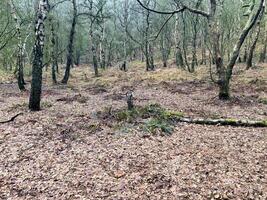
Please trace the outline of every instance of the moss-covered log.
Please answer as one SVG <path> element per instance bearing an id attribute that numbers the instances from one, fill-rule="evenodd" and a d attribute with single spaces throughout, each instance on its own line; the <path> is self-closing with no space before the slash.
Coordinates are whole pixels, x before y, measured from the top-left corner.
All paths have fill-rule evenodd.
<path id="1" fill-rule="evenodd" d="M 250 127 L 267 127 L 267 120 L 260 121 L 244 120 L 226 119 L 201 119 L 183 118 L 179 118 L 178 121 L 181 122 L 196 124 L 207 125 L 220 125 L 225 126 Z"/>

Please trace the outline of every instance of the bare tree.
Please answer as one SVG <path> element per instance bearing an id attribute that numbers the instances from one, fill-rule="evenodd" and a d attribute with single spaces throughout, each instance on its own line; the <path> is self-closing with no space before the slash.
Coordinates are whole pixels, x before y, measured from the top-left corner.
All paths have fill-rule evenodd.
<path id="1" fill-rule="evenodd" d="M 175 15 L 175 54 L 176 66 L 178 66 L 182 68 L 184 68 L 184 62 L 182 54 L 181 43 L 181 36 L 180 32 L 181 32 L 179 28 L 180 28 L 179 23 L 179 16 L 177 12 Z"/>
<path id="2" fill-rule="evenodd" d="M 257 25 L 255 27 L 255 36 L 253 37 L 253 41 L 251 46 L 249 50 L 248 56 L 246 64 L 247 64 L 246 68 L 247 70 L 251 68 L 252 66 L 253 57 L 259 37 L 261 30 L 261 22 L 264 12 L 265 12 L 263 8 L 261 12 L 261 13 L 258 19 Z"/>
<path id="3" fill-rule="evenodd" d="M 18 42 L 17 49 L 17 62 L 16 73 L 18 84 L 19 89 L 22 91 L 26 90 L 24 84 L 25 84 L 24 77 L 23 69 L 24 67 L 24 51 L 21 33 L 21 23 L 18 16 L 17 15 L 16 10 L 14 6 L 14 4 L 12 0 L 10 0 L 9 3 L 9 4 L 11 8 L 12 15 L 14 19 L 16 25 L 17 37 Z"/>
<path id="4" fill-rule="evenodd" d="M 203 16 L 203 17 L 207 18 L 209 27 L 208 31 L 211 43 L 212 44 L 213 56 L 216 66 L 219 75 L 217 83 L 219 87 L 219 99 L 226 100 L 230 98 L 230 94 L 229 90 L 230 86 L 230 81 L 232 77 L 232 72 L 236 62 L 239 56 L 240 50 L 246 38 L 260 16 L 261 10 L 265 8 L 265 0 L 260 0 L 259 5 L 254 13 L 255 1 L 253 0 L 250 1 L 249 8 L 245 15 L 249 17 L 247 21 L 245 26 L 241 32 L 236 42 L 231 55 L 229 61 L 227 65 L 224 64 L 221 49 L 221 37 L 218 19 L 217 14 L 218 10 L 217 9 L 220 4 L 220 0 L 209 0 L 209 8 L 210 8 L 209 12 L 204 11 L 196 8 L 192 8 L 185 5 L 181 3 L 180 9 L 173 11 L 168 12 L 155 10 L 150 8 L 143 3 L 139 0 L 136 1 L 144 8 L 152 12 L 160 14 L 168 15 L 172 15 L 187 10 L 192 13 Z"/>
<path id="5" fill-rule="evenodd" d="M 67 84 L 70 74 L 70 69 L 73 64 L 73 58 L 74 46 L 75 30 L 77 22 L 78 17 L 77 10 L 77 5 L 76 0 L 72 0 L 73 10 L 73 15 L 71 28 L 69 37 L 69 41 L 67 51 L 67 61 L 66 65 L 65 74 L 62 81 L 60 81 L 64 84 Z"/>

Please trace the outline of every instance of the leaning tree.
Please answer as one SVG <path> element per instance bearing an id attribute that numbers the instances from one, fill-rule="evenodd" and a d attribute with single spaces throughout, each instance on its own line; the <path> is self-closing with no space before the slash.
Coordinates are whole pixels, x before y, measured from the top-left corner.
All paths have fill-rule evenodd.
<path id="1" fill-rule="evenodd" d="M 72 23 L 69 37 L 69 41 L 67 51 L 68 51 L 67 56 L 67 60 L 65 72 L 64 76 L 62 80 L 63 85 L 64 84 L 67 84 L 68 80 L 69 80 L 70 72 L 71 65 L 73 65 L 73 55 L 75 31 L 77 23 L 78 16 L 77 11 L 77 4 L 76 0 L 72 0 L 73 10 L 73 12 Z"/>
<path id="2" fill-rule="evenodd" d="M 209 0 L 209 11 L 205 11 L 197 8 L 193 8 L 186 5 L 179 1 L 179 9 L 172 11 L 161 11 L 152 9 L 145 5 L 141 0 L 136 0 L 143 8 L 152 12 L 157 13 L 163 15 L 168 15 L 172 16 L 177 13 L 181 13 L 185 11 L 188 11 L 194 14 L 203 16 L 207 19 L 208 23 L 208 33 L 210 40 L 212 49 L 211 50 L 213 59 L 215 62 L 216 68 L 218 71 L 218 79 L 216 82 L 219 88 L 219 99 L 226 100 L 230 98 L 230 82 L 232 75 L 233 69 L 239 56 L 240 50 L 244 42 L 250 31 L 256 23 L 262 12 L 265 8 L 265 0 L 260 0 L 257 8 L 255 0 L 250 0 L 248 4 L 243 5 L 243 7 L 247 7 L 248 9 L 244 16 L 244 17 L 248 17 L 247 21 L 243 29 L 239 35 L 236 41 L 229 60 L 225 65 L 224 59 L 220 48 L 222 44 L 221 43 L 220 23 L 219 18 L 223 2 L 216 0 Z"/>

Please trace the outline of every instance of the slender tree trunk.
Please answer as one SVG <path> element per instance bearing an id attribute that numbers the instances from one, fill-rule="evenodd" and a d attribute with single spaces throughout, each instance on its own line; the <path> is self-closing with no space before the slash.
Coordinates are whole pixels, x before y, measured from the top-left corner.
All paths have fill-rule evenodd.
<path id="1" fill-rule="evenodd" d="M 90 28 L 89 35 L 89 41 L 91 46 L 90 49 L 91 47 L 91 52 L 94 71 L 96 77 L 100 76 L 99 75 L 98 67 L 97 54 L 94 41 L 93 29 L 93 25 L 92 23 Z"/>
<path id="2" fill-rule="evenodd" d="M 198 29 L 197 31 L 198 27 L 199 20 L 198 16 L 199 17 L 198 15 L 193 17 L 193 24 L 192 22 L 193 29 L 193 33 L 192 48 L 193 46 L 192 53 L 192 59 L 191 68 L 190 72 L 194 72 L 195 70 L 195 66 L 199 65 L 198 64 L 197 53 L 197 43 Z M 199 8 L 201 1 L 198 1 L 196 7 L 197 8 Z"/>
<path id="3" fill-rule="evenodd" d="M 149 44 L 148 49 L 149 47 L 148 51 L 149 50 L 148 58 L 149 58 L 148 62 L 149 60 L 149 69 L 153 71 L 155 69 L 154 60 L 154 56 L 153 47 Z"/>
<path id="4" fill-rule="evenodd" d="M 179 21 L 178 12 L 175 16 L 175 53 L 176 65 L 177 67 L 181 67 L 184 68 L 184 63 L 183 59 L 182 52 L 180 45 L 181 41 L 180 43 L 179 30 Z"/>
<path id="5" fill-rule="evenodd" d="M 145 37 L 145 49 L 146 65 L 146 69 L 147 71 L 152 70 L 154 70 L 154 63 L 153 52 L 152 48 L 150 44 L 149 38 L 150 26 L 150 11 L 147 11 L 146 16 L 146 20 Z"/>
<path id="6" fill-rule="evenodd" d="M 124 9 L 123 18 L 124 28 L 125 26 L 124 31 L 124 41 L 123 45 L 124 51 L 124 60 L 123 64 L 125 69 L 126 72 L 127 70 L 127 61 L 128 53 L 127 55 L 128 42 L 128 38 L 127 29 L 128 25 L 129 11 L 128 13 L 129 7 L 129 0 L 124 0 Z"/>
<path id="7" fill-rule="evenodd" d="M 101 31 L 102 32 L 101 35 L 99 47 L 99 61 L 101 62 L 99 62 L 102 69 L 105 69 L 106 65 L 105 60 L 105 52 L 104 48 L 105 34 L 105 22 L 103 22 L 103 27 Z"/>
<path id="8" fill-rule="evenodd" d="M 107 67 L 111 67 L 112 65 L 112 45 L 113 41 L 111 40 L 109 43 L 108 48 L 107 63 Z"/>
<path id="9" fill-rule="evenodd" d="M 73 64 L 73 49 L 74 47 L 73 42 L 74 44 L 75 31 L 77 20 L 77 9 L 76 0 L 72 0 L 73 6 L 73 16 L 71 29 L 69 39 L 68 50 L 67 57 L 67 61 L 66 66 L 65 73 L 64 77 L 62 81 L 63 84 L 67 84 L 67 83 L 69 79 L 70 71 L 71 67 Z"/>
<path id="10" fill-rule="evenodd" d="M 250 48 L 247 61 L 246 63 L 247 67 L 246 65 L 246 70 L 250 69 L 252 66 L 253 57 L 254 53 L 256 47 L 260 32 L 260 22 L 258 22 L 257 26 L 255 30 L 256 30 L 256 34 L 254 38 L 254 40 Z"/>
<path id="11" fill-rule="evenodd" d="M 94 69 L 95 75 L 97 78 L 99 76 L 98 67 L 97 59 L 96 50 L 93 44 L 92 48 L 93 62 Z"/>
<path id="12" fill-rule="evenodd" d="M 183 51 L 184 63 L 186 67 L 189 72 L 193 72 L 191 70 L 191 66 L 189 65 L 187 53 L 188 45 L 187 47 L 186 32 L 186 22 L 183 14 L 182 13 L 183 28 L 183 38 L 182 45 Z"/>
<path id="13" fill-rule="evenodd" d="M 207 26 L 205 25 L 202 31 L 202 36 L 203 34 L 202 38 L 203 37 L 201 41 L 201 55 L 202 53 L 201 58 L 201 65 L 206 65 L 207 61 L 206 51 L 207 37 Z"/>
<path id="14" fill-rule="evenodd" d="M 149 53 L 149 44 L 146 38 L 145 45 L 145 49 L 144 53 L 146 64 L 146 71 L 149 71 L 150 69 Z"/>
<path id="15" fill-rule="evenodd" d="M 165 68 L 167 67 L 168 55 L 169 57 L 168 53 L 169 53 L 167 48 L 168 48 L 166 44 L 165 37 L 166 37 L 164 31 L 161 35 L 160 44 L 160 48 L 162 59 L 163 67 Z"/>
<path id="16" fill-rule="evenodd" d="M 45 33 L 44 22 L 46 18 L 47 12 L 49 11 L 49 7 L 48 0 L 40 0 L 38 5 L 38 9 L 36 14 L 35 35 L 36 36 L 35 41 L 34 52 L 34 57 L 32 69 L 33 70 L 32 75 L 31 90 L 29 102 L 29 109 L 33 111 L 39 111 L 40 109 L 41 94 L 42 86 L 42 73 L 43 61 L 42 63 L 43 55 L 43 50 Z"/>
<path id="17" fill-rule="evenodd" d="M 193 72 L 195 71 L 195 67 L 197 64 L 197 57 L 196 46 L 197 34 L 197 30 L 195 30 L 193 40 L 192 47 L 193 45 L 192 54 L 192 58 L 191 69 L 188 71 Z"/>
<path id="18" fill-rule="evenodd" d="M 124 64 L 123 62 L 124 66 L 126 72 L 127 68 L 127 35 L 124 36 L 126 37 L 123 45 L 124 47 Z"/>
<path id="19" fill-rule="evenodd" d="M 78 66 L 80 65 L 80 63 L 81 53 L 79 49 L 78 50 L 77 48 L 76 53 L 74 64 Z"/>
<path id="20" fill-rule="evenodd" d="M 246 43 L 244 46 L 244 53 L 243 57 L 243 62 L 247 62 L 248 54 L 248 48 Z M 240 61 L 241 63 L 242 61 L 242 60 Z M 241 58 L 240 57 L 240 59 L 241 59 Z"/>
<path id="21" fill-rule="evenodd" d="M 265 36 L 266 38 L 264 42 L 264 45 L 261 53 L 260 54 L 260 58 L 259 62 L 262 63 L 264 63 L 266 59 L 267 47 L 267 36 Z"/>
<path id="22" fill-rule="evenodd" d="M 264 63 L 266 59 L 267 47 L 267 25 L 265 21 L 264 24 L 265 22 L 264 27 L 264 42 L 263 47 L 260 54 L 260 59 L 259 61 L 260 63 Z"/>
<path id="23" fill-rule="evenodd" d="M 50 20 L 51 30 L 51 42 L 52 56 L 51 54 L 52 60 L 52 78 L 53 84 L 57 84 L 57 82 L 56 69 L 58 68 L 57 65 L 57 53 L 58 55 L 57 48 L 57 44 L 56 46 L 57 40 L 57 36 L 55 32 L 54 27 L 53 19 L 52 18 L 48 19 Z"/>
<path id="24" fill-rule="evenodd" d="M 14 7 L 13 1 L 11 0 L 9 2 L 12 11 L 11 11 L 15 22 L 16 24 L 17 36 L 18 40 L 17 51 L 17 65 L 16 70 L 17 68 L 16 77 L 17 75 L 18 86 L 20 90 L 21 91 L 22 91 L 26 90 L 24 85 L 25 85 L 23 69 L 23 63 L 24 65 L 23 56 L 23 47 L 21 33 L 21 28 L 20 23 L 17 16 L 16 11 Z"/>
<path id="25" fill-rule="evenodd" d="M 206 58 L 207 60 L 206 55 L 206 49 L 204 44 L 202 47 L 202 52 L 201 65 L 206 65 Z"/>

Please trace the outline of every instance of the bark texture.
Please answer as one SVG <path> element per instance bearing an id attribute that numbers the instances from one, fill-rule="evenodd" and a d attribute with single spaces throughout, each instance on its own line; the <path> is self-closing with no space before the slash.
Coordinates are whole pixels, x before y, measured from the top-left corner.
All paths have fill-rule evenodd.
<path id="1" fill-rule="evenodd" d="M 29 102 L 29 109 L 33 111 L 39 111 L 40 109 L 41 96 L 42 84 L 42 78 L 43 56 L 43 52 L 45 33 L 45 27 L 44 23 L 47 16 L 47 14 L 49 10 L 49 5 L 48 0 L 40 0 L 38 6 L 36 16 L 35 33 L 36 39 L 35 37 L 34 53 L 34 57 L 32 69 L 32 75 L 31 90 Z"/>
<path id="2" fill-rule="evenodd" d="M 66 66 L 65 73 L 64 77 L 62 81 L 63 84 L 67 84 L 67 83 L 69 79 L 71 66 L 73 65 L 73 58 L 74 44 L 75 30 L 77 22 L 77 7 L 76 0 L 72 0 L 73 8 L 73 16 L 71 29 L 69 37 L 68 51 L 67 56 L 67 61 Z"/>

